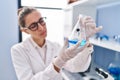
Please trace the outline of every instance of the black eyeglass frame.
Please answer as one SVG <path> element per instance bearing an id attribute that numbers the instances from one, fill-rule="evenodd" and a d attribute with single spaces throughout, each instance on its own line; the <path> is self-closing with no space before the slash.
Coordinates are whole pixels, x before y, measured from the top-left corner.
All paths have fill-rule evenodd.
<path id="1" fill-rule="evenodd" d="M 46 17 L 42 17 L 36 22 L 34 22 L 29 26 L 25 28 L 28 29 L 32 31 L 36 31 L 38 28 L 38 23 L 42 26 L 44 26 L 46 23 L 45 18 L 46 20 Z"/>

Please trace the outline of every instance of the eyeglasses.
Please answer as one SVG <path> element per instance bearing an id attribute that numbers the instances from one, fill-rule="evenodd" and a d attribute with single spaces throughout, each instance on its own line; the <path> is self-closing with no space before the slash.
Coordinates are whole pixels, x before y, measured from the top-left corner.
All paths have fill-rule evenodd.
<path id="1" fill-rule="evenodd" d="M 44 17 L 40 18 L 37 22 L 34 22 L 29 26 L 26 28 L 29 29 L 32 31 L 36 31 L 38 28 L 38 23 L 42 26 L 43 26 L 47 23 L 45 21 L 46 17 Z"/>

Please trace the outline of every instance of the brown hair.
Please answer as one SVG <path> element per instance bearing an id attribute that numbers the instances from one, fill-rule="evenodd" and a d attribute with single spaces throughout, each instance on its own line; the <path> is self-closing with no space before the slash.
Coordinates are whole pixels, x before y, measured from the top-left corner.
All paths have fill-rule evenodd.
<path id="1" fill-rule="evenodd" d="M 19 26 L 23 28 L 26 27 L 25 24 L 25 18 L 26 16 L 34 11 L 38 11 L 34 8 L 32 7 L 22 7 L 24 8 L 19 8 L 18 11 L 18 18 Z"/>

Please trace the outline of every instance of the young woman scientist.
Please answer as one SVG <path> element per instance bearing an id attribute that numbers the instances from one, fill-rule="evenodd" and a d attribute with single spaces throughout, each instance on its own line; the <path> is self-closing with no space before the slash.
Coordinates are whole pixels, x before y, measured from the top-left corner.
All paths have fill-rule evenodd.
<path id="1" fill-rule="evenodd" d="M 34 8 L 29 7 L 26 7 L 19 9 L 18 19 L 21 30 L 22 31 L 26 33 L 32 35 L 24 41 L 15 45 L 11 48 L 11 54 L 13 63 L 16 73 L 18 80 L 62 80 L 61 71 L 62 68 L 64 68 L 72 72 L 82 72 L 88 69 L 91 59 L 91 54 L 93 50 L 93 46 L 88 43 L 90 42 L 87 42 L 85 46 L 81 48 L 78 48 L 80 44 L 80 42 L 79 42 L 74 46 L 68 48 L 68 39 L 65 39 L 65 43 L 63 47 L 61 47 L 56 43 L 51 42 L 48 40 L 46 40 L 47 33 L 46 24 L 44 21 L 44 17 L 42 17 L 41 13 Z M 101 27 L 96 28 L 95 22 L 93 21 L 91 17 L 85 17 L 85 18 L 81 20 L 81 22 L 86 28 L 86 33 L 88 38 L 97 32 L 101 30 Z"/>

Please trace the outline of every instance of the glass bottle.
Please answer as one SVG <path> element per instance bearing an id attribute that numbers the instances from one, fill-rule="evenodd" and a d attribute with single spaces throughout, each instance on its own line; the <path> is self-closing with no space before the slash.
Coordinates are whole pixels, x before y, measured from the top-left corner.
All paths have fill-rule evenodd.
<path id="1" fill-rule="evenodd" d="M 79 18 L 76 24 L 73 29 L 71 34 L 69 38 L 69 46 L 71 46 L 75 44 L 79 41 L 81 41 L 81 42 L 80 46 L 84 46 L 86 44 L 86 40 L 85 27 L 81 26 L 80 21 L 80 20 L 83 16 L 84 15 L 79 15 Z"/>
<path id="2" fill-rule="evenodd" d="M 108 70 L 110 74 L 114 77 L 114 80 L 120 80 L 120 52 L 116 52 L 114 61 L 112 61 L 109 65 Z"/>

